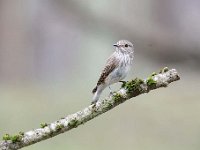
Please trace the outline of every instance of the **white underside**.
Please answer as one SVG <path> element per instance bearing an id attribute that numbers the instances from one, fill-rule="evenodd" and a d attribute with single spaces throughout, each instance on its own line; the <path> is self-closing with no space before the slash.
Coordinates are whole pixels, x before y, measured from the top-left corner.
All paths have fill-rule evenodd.
<path id="1" fill-rule="evenodd" d="M 109 76 L 106 78 L 105 83 L 107 86 L 111 85 L 111 84 L 119 82 L 119 81 L 124 79 L 127 75 L 130 69 L 130 68 L 129 64 L 128 66 L 124 67 L 125 66 L 119 67 L 113 70 L 113 72 L 111 72 Z"/>
<path id="2" fill-rule="evenodd" d="M 126 58 L 129 56 L 123 56 L 123 60 L 122 58 L 121 60 L 118 67 L 113 70 L 108 76 L 105 81 L 104 84 L 99 85 L 96 92 L 94 94 L 93 98 L 93 102 L 99 101 L 98 100 L 103 90 L 110 85 L 118 82 L 121 80 L 123 80 L 127 75 L 130 69 L 132 62 L 133 61 L 129 58 Z"/>

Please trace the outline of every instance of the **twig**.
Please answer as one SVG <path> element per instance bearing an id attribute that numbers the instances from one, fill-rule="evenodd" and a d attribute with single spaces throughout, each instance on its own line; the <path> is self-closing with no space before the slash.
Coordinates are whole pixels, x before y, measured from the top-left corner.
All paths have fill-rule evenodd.
<path id="1" fill-rule="evenodd" d="M 144 80 L 137 78 L 131 81 L 124 83 L 123 84 L 120 90 L 112 95 L 101 101 L 98 101 L 95 106 L 94 104 L 87 107 L 82 110 L 49 124 L 45 123 L 41 124 L 41 128 L 40 128 L 23 133 L 22 132 L 16 135 L 12 136 L 8 134 L 4 135 L 3 139 L 0 143 L 0 150 L 16 150 L 41 141 L 48 139 L 77 127 L 82 124 L 83 124 L 99 115 L 108 111 L 120 104 L 131 98 L 150 91 L 162 87 L 166 87 L 170 83 L 180 79 L 179 75 L 175 69 L 168 70 L 166 67 L 160 71 L 159 74 L 154 73 Z"/>

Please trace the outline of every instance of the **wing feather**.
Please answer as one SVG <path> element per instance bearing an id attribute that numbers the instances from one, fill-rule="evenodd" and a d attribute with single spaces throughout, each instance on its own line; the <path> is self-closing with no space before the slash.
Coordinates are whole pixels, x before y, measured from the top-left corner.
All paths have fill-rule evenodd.
<path id="1" fill-rule="evenodd" d="M 113 55 L 111 55 L 107 61 L 105 66 L 101 73 L 100 77 L 97 83 L 97 85 L 93 90 L 92 92 L 95 93 L 97 89 L 97 88 L 100 84 L 104 83 L 106 79 L 113 70 L 119 65 L 119 61 L 116 57 L 114 53 Z"/>

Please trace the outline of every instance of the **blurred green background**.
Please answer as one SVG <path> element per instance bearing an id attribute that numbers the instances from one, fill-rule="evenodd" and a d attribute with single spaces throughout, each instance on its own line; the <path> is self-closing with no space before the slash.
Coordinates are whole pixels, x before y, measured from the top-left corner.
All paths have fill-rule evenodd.
<path id="1" fill-rule="evenodd" d="M 108 0 L 68 0 L 0 0 L 0 138 L 6 133 L 14 134 L 23 131 L 38 128 L 42 122 L 51 122 L 85 107 L 90 104 L 92 96 L 91 91 L 97 82 L 100 72 L 108 57 L 115 49 L 111 45 L 121 39 L 127 39 L 135 44 L 135 58 L 132 70 L 126 80 L 138 77 L 144 78 L 163 67 L 175 68 L 180 72 L 181 80 L 171 84 L 167 89 L 160 89 L 135 98 L 73 130 L 49 140 L 24 148 L 28 150 L 70 149 L 77 150 L 97 150 L 106 149 L 119 150 L 123 149 L 130 150 L 134 149 L 141 150 L 200 150 L 200 144 L 200 71 L 200 0 L 169 0 L 165 1 L 157 0 Z M 120 85 L 116 84 L 112 89 L 119 89 Z M 106 89 L 102 98 L 109 93 Z"/>

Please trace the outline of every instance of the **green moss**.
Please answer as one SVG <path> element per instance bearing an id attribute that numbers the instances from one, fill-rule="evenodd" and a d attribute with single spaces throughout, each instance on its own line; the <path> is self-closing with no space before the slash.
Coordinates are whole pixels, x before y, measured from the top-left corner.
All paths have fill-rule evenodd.
<path id="1" fill-rule="evenodd" d="M 6 141 L 9 140 L 11 140 L 11 136 L 9 134 L 5 134 L 2 139 Z"/>
<path id="2" fill-rule="evenodd" d="M 164 67 L 163 70 L 163 72 L 165 72 L 169 71 L 168 67 Z"/>
<path id="3" fill-rule="evenodd" d="M 133 91 L 139 90 L 140 92 L 142 90 L 140 86 L 140 85 L 144 83 L 144 81 L 142 79 L 136 78 L 135 79 L 126 83 L 124 87 L 127 91 L 129 93 Z"/>
<path id="4" fill-rule="evenodd" d="M 164 73 L 168 71 L 169 71 L 168 67 L 163 67 L 165 68 L 161 69 L 159 73 Z"/>
<path id="5" fill-rule="evenodd" d="M 14 143 L 19 142 L 21 141 L 23 136 L 24 136 L 24 133 L 23 132 L 19 132 L 19 134 L 15 135 L 11 136 L 13 135 L 6 134 L 3 136 L 3 140 L 8 141 L 6 140 L 10 140 Z"/>
<path id="6" fill-rule="evenodd" d="M 150 86 L 155 86 L 157 82 L 152 78 L 152 76 L 151 76 L 149 77 L 148 77 L 147 81 L 147 85 Z"/>
<path id="7" fill-rule="evenodd" d="M 44 128 L 49 125 L 46 123 L 41 123 L 40 126 L 42 128 Z"/>
<path id="8" fill-rule="evenodd" d="M 118 101 L 122 98 L 124 97 L 120 94 L 118 93 L 114 94 L 113 97 L 114 101 Z"/>
<path id="9" fill-rule="evenodd" d="M 121 88 L 124 88 L 127 82 L 128 81 L 119 81 L 122 82 Z"/>
<path id="10" fill-rule="evenodd" d="M 150 75 L 153 76 L 158 75 L 156 74 L 158 73 L 154 72 Z"/>
<path id="11" fill-rule="evenodd" d="M 20 131 L 19 134 L 20 135 L 24 136 L 24 132 Z"/>
<path id="12" fill-rule="evenodd" d="M 13 143 L 20 142 L 21 141 L 23 136 L 19 134 L 17 135 L 11 136 L 11 140 Z"/>
<path id="13" fill-rule="evenodd" d="M 77 119 L 73 119 L 69 122 L 68 126 L 71 128 L 74 128 L 78 126 L 78 120 Z"/>
<path id="14" fill-rule="evenodd" d="M 45 135 L 46 136 L 51 136 L 51 138 L 54 134 L 53 130 L 51 128 L 49 134 Z"/>
<path id="15" fill-rule="evenodd" d="M 111 109 L 113 106 L 114 105 L 110 102 L 109 101 L 106 105 L 106 108 Z"/>
<path id="16" fill-rule="evenodd" d="M 63 129 L 64 127 L 65 126 L 61 124 L 56 126 L 56 131 L 59 131 Z"/>

